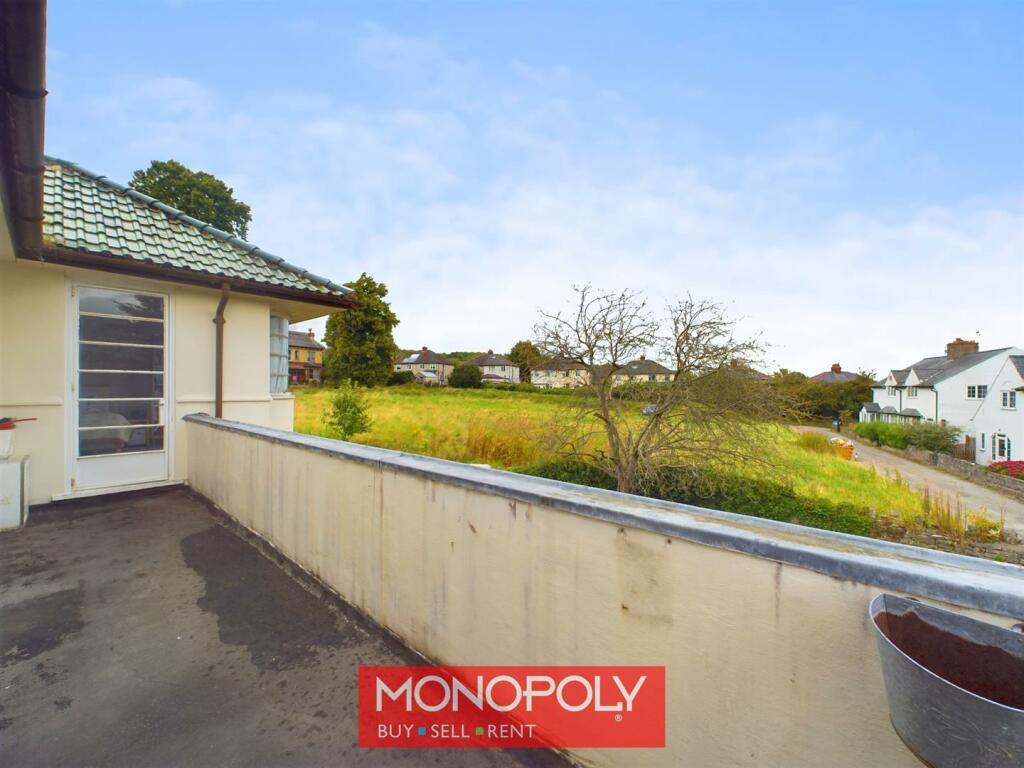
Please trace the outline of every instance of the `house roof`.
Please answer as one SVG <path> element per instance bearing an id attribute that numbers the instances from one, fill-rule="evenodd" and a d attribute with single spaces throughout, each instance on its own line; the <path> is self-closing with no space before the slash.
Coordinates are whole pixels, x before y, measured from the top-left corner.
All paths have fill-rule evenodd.
<path id="1" fill-rule="evenodd" d="M 416 364 L 430 364 L 453 365 L 448 359 L 441 355 L 428 349 L 427 347 L 423 347 L 422 349 L 407 355 L 401 356 L 396 360 L 396 364 L 405 364 L 409 365 Z"/>
<path id="2" fill-rule="evenodd" d="M 863 404 L 863 409 L 867 412 L 880 412 L 881 408 L 878 403 L 872 402 L 868 402 Z"/>
<path id="3" fill-rule="evenodd" d="M 311 338 L 307 332 L 297 331 L 289 331 L 289 346 L 321 350 L 325 349 L 324 345 L 315 340 L 315 338 Z"/>
<path id="4" fill-rule="evenodd" d="M 859 377 L 856 373 L 846 371 L 836 372 L 829 370 L 810 377 L 812 381 L 823 383 L 843 383 L 855 380 Z"/>
<path id="5" fill-rule="evenodd" d="M 900 411 L 900 415 L 905 416 L 919 418 L 923 418 L 923 415 L 917 409 L 911 408 L 905 408 Z"/>
<path id="6" fill-rule="evenodd" d="M 488 352 L 476 356 L 466 361 L 469 364 L 480 367 L 487 366 L 507 366 L 518 367 L 514 362 L 505 356 L 493 353 L 493 350 L 488 350 Z"/>
<path id="7" fill-rule="evenodd" d="M 1011 363 L 1019 375 L 1024 379 L 1024 355 L 1014 355 L 1009 357 Z"/>
<path id="8" fill-rule="evenodd" d="M 643 358 L 626 363 L 624 367 L 617 372 L 618 374 L 635 375 L 672 375 L 671 370 L 653 360 Z"/>
<path id="9" fill-rule="evenodd" d="M 554 358 L 537 365 L 532 368 L 533 371 L 555 371 L 578 370 L 586 370 L 585 366 L 577 361 L 560 358 Z"/>
<path id="10" fill-rule="evenodd" d="M 67 161 L 47 157 L 43 184 L 43 247 L 109 258 L 111 266 L 137 264 L 171 269 L 177 273 L 234 281 L 254 289 L 264 288 L 285 291 L 289 297 L 342 306 L 351 302 L 349 289 L 309 272 L 257 247 L 145 195 Z"/>
<path id="11" fill-rule="evenodd" d="M 904 385 L 911 369 L 917 374 L 919 381 L 917 386 L 928 387 L 953 376 L 1012 348 L 1007 347 L 970 353 L 951 359 L 945 355 L 924 358 L 905 368 L 891 371 L 898 385 Z M 876 382 L 875 386 L 885 386 L 886 378 Z"/>
<path id="12" fill-rule="evenodd" d="M 881 412 L 885 413 L 896 414 L 900 413 L 894 406 L 888 405 L 881 409 Z"/>

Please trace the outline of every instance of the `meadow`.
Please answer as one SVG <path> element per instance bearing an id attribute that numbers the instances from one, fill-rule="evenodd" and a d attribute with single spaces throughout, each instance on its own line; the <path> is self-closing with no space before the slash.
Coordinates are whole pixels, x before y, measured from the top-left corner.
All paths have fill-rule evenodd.
<path id="1" fill-rule="evenodd" d="M 413 385 L 366 390 L 372 430 L 354 437 L 354 442 L 438 457 L 463 462 L 480 463 L 512 470 L 522 470 L 557 458 L 556 449 L 547 439 L 550 424 L 564 418 L 568 398 L 552 394 L 475 389 L 429 389 Z M 908 520 L 921 515 L 923 504 L 921 496 L 896 478 L 888 478 L 830 452 L 808 450 L 796 432 L 782 428 L 776 430 L 777 450 L 770 470 L 751 466 L 739 470 L 753 477 L 770 477 L 787 483 L 798 496 L 851 505 Z M 327 389 L 301 389 L 296 391 L 296 431 L 331 437 L 331 431 L 321 420 L 332 392 Z"/>

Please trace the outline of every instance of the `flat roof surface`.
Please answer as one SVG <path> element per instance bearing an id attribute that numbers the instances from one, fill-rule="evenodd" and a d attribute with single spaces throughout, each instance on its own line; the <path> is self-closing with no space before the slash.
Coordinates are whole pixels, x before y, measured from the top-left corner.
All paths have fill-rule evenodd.
<path id="1" fill-rule="evenodd" d="M 5 765 L 204 766 L 278 766 L 421 765 L 468 766 L 565 765 L 559 757 L 546 751 L 426 750 L 362 750 L 357 747 L 357 673 L 359 665 L 417 664 L 423 662 L 384 631 L 328 598 L 314 596 L 255 547 L 220 523 L 201 499 L 181 488 L 139 495 L 110 496 L 54 505 L 34 513 L 24 530 L 0 533 L 0 752 Z"/>

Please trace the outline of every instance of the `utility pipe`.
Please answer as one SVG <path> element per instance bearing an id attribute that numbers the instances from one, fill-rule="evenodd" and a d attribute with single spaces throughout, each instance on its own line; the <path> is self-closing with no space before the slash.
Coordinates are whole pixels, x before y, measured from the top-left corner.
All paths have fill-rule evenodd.
<path id="1" fill-rule="evenodd" d="M 216 326 L 216 339 L 215 388 L 215 416 L 223 419 L 223 368 L 224 346 L 224 335 L 223 331 L 225 322 L 224 310 L 230 296 L 230 287 L 228 283 L 223 283 L 221 289 L 221 294 L 213 322 Z"/>

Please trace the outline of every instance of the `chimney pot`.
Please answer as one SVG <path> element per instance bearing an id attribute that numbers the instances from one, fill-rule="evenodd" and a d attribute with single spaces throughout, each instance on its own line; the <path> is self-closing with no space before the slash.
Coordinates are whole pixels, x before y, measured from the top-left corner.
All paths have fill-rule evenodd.
<path id="1" fill-rule="evenodd" d="M 427 346 L 423 346 L 421 349 L 421 351 L 425 351 L 424 352 L 428 350 Z"/>
<path id="2" fill-rule="evenodd" d="M 838 363 L 833 363 L 831 367 L 831 372 L 835 374 L 840 374 L 842 371 L 841 365 Z"/>
<path id="3" fill-rule="evenodd" d="M 315 332 L 312 328 L 308 329 L 308 335 L 311 340 L 315 340 Z"/>

